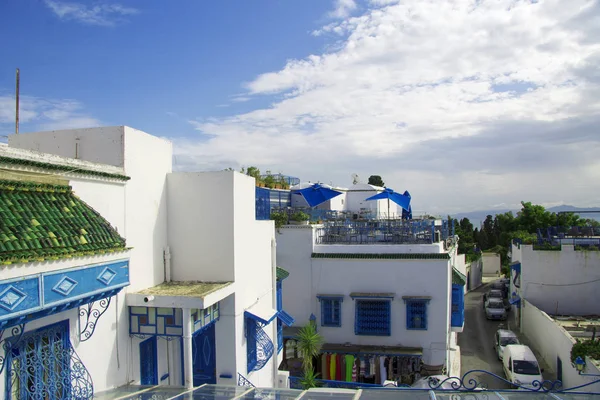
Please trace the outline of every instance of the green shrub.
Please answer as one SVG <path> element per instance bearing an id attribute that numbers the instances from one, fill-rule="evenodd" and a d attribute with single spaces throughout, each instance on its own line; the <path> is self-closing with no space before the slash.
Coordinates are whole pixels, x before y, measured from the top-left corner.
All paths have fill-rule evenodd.
<path id="1" fill-rule="evenodd" d="M 285 225 L 287 224 L 288 220 L 287 214 L 284 212 L 277 212 L 275 211 L 271 213 L 270 218 L 272 220 L 275 222 L 275 226 L 276 228 L 280 228 Z"/>
<path id="2" fill-rule="evenodd" d="M 296 221 L 306 221 L 310 220 L 310 215 L 307 214 L 301 211 L 296 211 L 290 218 L 291 220 Z"/>
<path id="3" fill-rule="evenodd" d="M 600 340 L 587 340 L 583 341 L 577 340 L 577 343 L 572 346 L 571 355 L 571 360 L 573 364 L 578 356 L 585 360 L 586 355 L 587 356 L 600 361 Z"/>

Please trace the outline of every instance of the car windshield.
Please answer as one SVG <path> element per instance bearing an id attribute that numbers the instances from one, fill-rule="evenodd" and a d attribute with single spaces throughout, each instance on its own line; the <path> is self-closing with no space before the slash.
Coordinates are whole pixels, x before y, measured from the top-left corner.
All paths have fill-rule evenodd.
<path id="1" fill-rule="evenodd" d="M 492 301 L 488 302 L 488 308 L 493 309 L 504 309 L 504 306 L 502 302 L 496 301 Z"/>
<path id="2" fill-rule="evenodd" d="M 512 344 L 519 344 L 519 342 L 517 338 L 515 337 L 501 337 L 500 339 L 500 343 L 503 347 L 504 346 Z"/>
<path id="3" fill-rule="evenodd" d="M 540 375 L 539 367 L 537 362 L 533 361 L 513 360 L 513 367 L 514 373 L 518 374 L 527 375 Z"/>

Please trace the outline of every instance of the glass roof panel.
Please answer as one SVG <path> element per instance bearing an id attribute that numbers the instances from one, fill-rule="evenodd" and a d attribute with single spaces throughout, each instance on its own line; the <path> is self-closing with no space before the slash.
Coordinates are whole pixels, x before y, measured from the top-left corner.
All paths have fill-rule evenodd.
<path id="1" fill-rule="evenodd" d="M 426 400 L 430 400 L 431 398 L 428 390 L 421 390 L 399 389 L 364 389 L 361 394 L 360 400 L 401 400 L 405 399 Z"/>
<path id="2" fill-rule="evenodd" d="M 133 385 L 127 385 L 129 386 L 124 386 L 113 389 L 106 391 L 101 392 L 94 395 L 93 399 L 98 400 L 113 400 L 124 397 L 129 394 L 133 394 L 140 391 L 152 388 L 155 386 Z"/>
<path id="3" fill-rule="evenodd" d="M 200 387 L 190 393 L 186 393 L 176 397 L 172 400 L 192 400 L 229 400 L 253 389 L 254 388 L 243 386 L 235 386 L 213 385 L 206 385 L 201 387 Z"/>
<path id="4" fill-rule="evenodd" d="M 186 391 L 186 389 L 181 387 L 158 386 L 149 390 L 143 391 L 138 392 L 130 396 L 125 397 L 121 397 L 118 399 L 127 400 L 165 400 L 170 399 Z"/>
<path id="5" fill-rule="evenodd" d="M 323 389 L 311 389 L 302 396 L 301 400 L 352 400 L 358 391 L 351 389 L 343 389 L 331 388 Z"/>
<path id="6" fill-rule="evenodd" d="M 246 394 L 239 399 L 242 400 L 295 400 L 302 394 L 301 390 L 288 389 L 260 388 L 256 388 L 256 389 Z"/>

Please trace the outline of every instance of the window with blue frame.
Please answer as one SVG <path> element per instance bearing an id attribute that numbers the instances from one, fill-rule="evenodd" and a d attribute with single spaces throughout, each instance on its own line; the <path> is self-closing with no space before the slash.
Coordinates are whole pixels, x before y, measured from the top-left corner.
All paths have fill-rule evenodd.
<path id="1" fill-rule="evenodd" d="M 390 300 L 362 300 L 356 300 L 355 319 L 355 335 L 391 336 L 391 304 Z"/>
<path id="2" fill-rule="evenodd" d="M 452 300 L 451 327 L 462 327 L 464 324 L 464 289 L 462 285 L 456 284 L 452 284 Z"/>
<path id="3" fill-rule="evenodd" d="M 248 372 L 253 371 L 257 364 L 257 344 L 256 333 L 258 328 L 257 321 L 251 318 L 245 318 L 246 327 L 246 331 L 247 363 L 247 368 Z"/>
<path id="4" fill-rule="evenodd" d="M 406 309 L 407 321 L 406 328 L 409 330 L 427 330 L 427 310 L 429 299 L 405 299 L 406 305 Z"/>
<path id="5" fill-rule="evenodd" d="M 328 327 L 341 327 L 341 304 L 343 300 L 341 297 L 320 297 L 319 299 L 321 303 L 321 326 Z"/>
<path id="6" fill-rule="evenodd" d="M 280 318 L 277 318 L 277 332 L 278 350 L 278 354 L 283 348 L 283 323 Z M 278 280 L 276 284 L 277 294 L 276 299 L 277 297 L 277 311 L 283 310 L 282 303 L 282 281 Z"/>

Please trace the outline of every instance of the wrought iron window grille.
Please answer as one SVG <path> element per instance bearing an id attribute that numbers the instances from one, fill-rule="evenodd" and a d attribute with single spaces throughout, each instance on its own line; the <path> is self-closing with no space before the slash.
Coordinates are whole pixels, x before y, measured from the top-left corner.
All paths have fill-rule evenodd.
<path id="1" fill-rule="evenodd" d="M 389 300 L 356 300 L 355 317 L 355 335 L 391 336 L 391 305 Z"/>

